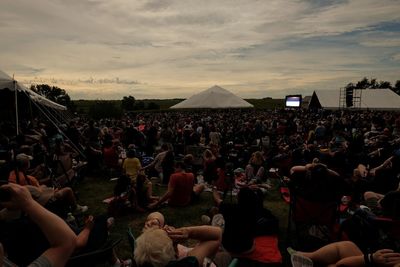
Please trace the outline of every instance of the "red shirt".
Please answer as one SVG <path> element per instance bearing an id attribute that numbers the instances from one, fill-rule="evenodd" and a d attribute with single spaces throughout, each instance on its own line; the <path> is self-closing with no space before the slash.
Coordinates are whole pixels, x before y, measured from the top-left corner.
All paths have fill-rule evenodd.
<path id="1" fill-rule="evenodd" d="M 169 187 L 173 188 L 173 192 L 169 199 L 169 205 L 174 206 L 185 206 L 191 203 L 191 197 L 193 193 L 194 180 L 194 176 L 193 173 L 178 172 L 171 175 L 169 183 Z"/>

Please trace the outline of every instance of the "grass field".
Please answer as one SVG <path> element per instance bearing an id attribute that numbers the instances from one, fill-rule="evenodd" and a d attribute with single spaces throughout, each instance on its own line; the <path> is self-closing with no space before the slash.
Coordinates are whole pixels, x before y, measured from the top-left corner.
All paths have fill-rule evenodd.
<path id="1" fill-rule="evenodd" d="M 101 201 L 111 196 L 115 182 L 109 181 L 109 178 L 97 177 L 87 177 L 78 185 L 77 189 L 79 193 L 79 202 L 89 206 L 89 213 L 95 215 L 105 214 L 108 206 Z M 192 225 L 201 225 L 201 215 L 205 214 L 209 208 L 213 206 L 212 194 L 209 192 L 203 192 L 199 201 L 190 207 L 180 208 L 165 207 L 159 210 L 165 215 L 167 224 L 177 227 Z M 148 212 L 144 213 L 134 213 L 115 218 L 115 224 L 111 232 L 112 238 L 122 238 L 122 242 L 118 245 L 117 249 L 118 255 L 122 258 L 126 258 L 131 257 L 131 250 L 127 238 L 126 229 L 130 224 L 136 237 L 139 235 Z M 285 257 L 285 246 L 284 242 L 286 235 L 288 205 L 283 202 L 278 191 L 277 181 L 265 199 L 264 205 L 269 209 L 279 218 L 280 224 L 280 229 L 281 251 Z M 159 195 L 165 192 L 165 187 L 154 186 L 154 194 Z"/>
<path id="2" fill-rule="evenodd" d="M 280 109 L 284 108 L 284 99 L 261 98 L 263 99 L 244 99 L 253 105 L 257 109 Z M 182 99 L 146 99 L 142 100 L 136 100 L 136 102 L 143 102 L 144 106 L 148 106 L 148 103 L 153 103 L 159 106 L 159 110 L 168 110 L 172 106 L 184 100 Z M 76 108 L 76 111 L 81 114 L 88 114 L 91 106 L 98 100 L 74 100 L 73 102 Z M 109 100 L 108 102 L 112 103 L 115 107 L 119 108 L 121 105 L 121 100 Z M 141 112 L 139 110 L 135 112 Z"/>

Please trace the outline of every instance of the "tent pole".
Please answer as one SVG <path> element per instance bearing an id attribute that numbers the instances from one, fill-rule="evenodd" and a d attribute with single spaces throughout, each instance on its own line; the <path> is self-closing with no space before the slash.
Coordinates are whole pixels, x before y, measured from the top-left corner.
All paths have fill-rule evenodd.
<path id="1" fill-rule="evenodd" d="M 15 95 L 15 106 L 16 122 L 16 134 L 18 137 L 19 133 L 19 126 L 18 105 L 18 98 L 16 82 L 14 78 L 14 73 L 13 75 L 13 80 Z"/>

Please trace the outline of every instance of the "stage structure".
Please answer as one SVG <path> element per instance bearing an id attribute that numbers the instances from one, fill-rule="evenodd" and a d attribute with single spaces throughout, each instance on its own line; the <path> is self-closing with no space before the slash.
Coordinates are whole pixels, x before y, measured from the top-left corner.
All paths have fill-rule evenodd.
<path id="1" fill-rule="evenodd" d="M 350 108 L 355 109 L 359 109 L 361 108 L 362 98 L 362 92 L 366 89 L 350 88 L 341 87 L 340 90 L 339 103 L 340 109 L 346 109 Z"/>

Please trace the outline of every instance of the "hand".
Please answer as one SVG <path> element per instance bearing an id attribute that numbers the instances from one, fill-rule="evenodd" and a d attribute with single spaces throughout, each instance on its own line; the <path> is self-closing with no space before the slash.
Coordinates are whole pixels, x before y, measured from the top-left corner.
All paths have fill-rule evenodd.
<path id="1" fill-rule="evenodd" d="M 145 222 L 144 229 L 146 230 L 152 228 L 157 229 L 161 228 L 160 222 L 157 218 L 154 218 L 150 219 Z"/>
<path id="2" fill-rule="evenodd" d="M 376 265 L 391 266 L 393 266 L 399 263 L 400 263 L 400 253 L 396 253 L 392 251 L 394 250 L 388 249 L 381 249 L 383 250 L 379 250 L 372 254 L 373 260 L 374 261 Z"/>
<path id="3" fill-rule="evenodd" d="M 159 203 L 157 202 L 150 204 L 146 207 L 151 210 L 153 209 L 156 209 L 159 205 Z"/>
<path id="4" fill-rule="evenodd" d="M 187 240 L 189 237 L 189 233 L 187 229 L 185 228 L 180 228 L 176 229 L 166 230 L 167 233 L 170 238 L 175 242 L 184 241 L 182 240 Z"/>
<path id="5" fill-rule="evenodd" d="M 28 189 L 25 187 L 12 183 L 11 183 L 1 186 L 1 189 L 10 192 L 12 198 L 8 201 L 2 202 L 1 205 L 9 209 L 21 209 L 25 208 L 31 203 L 34 201 Z"/>

